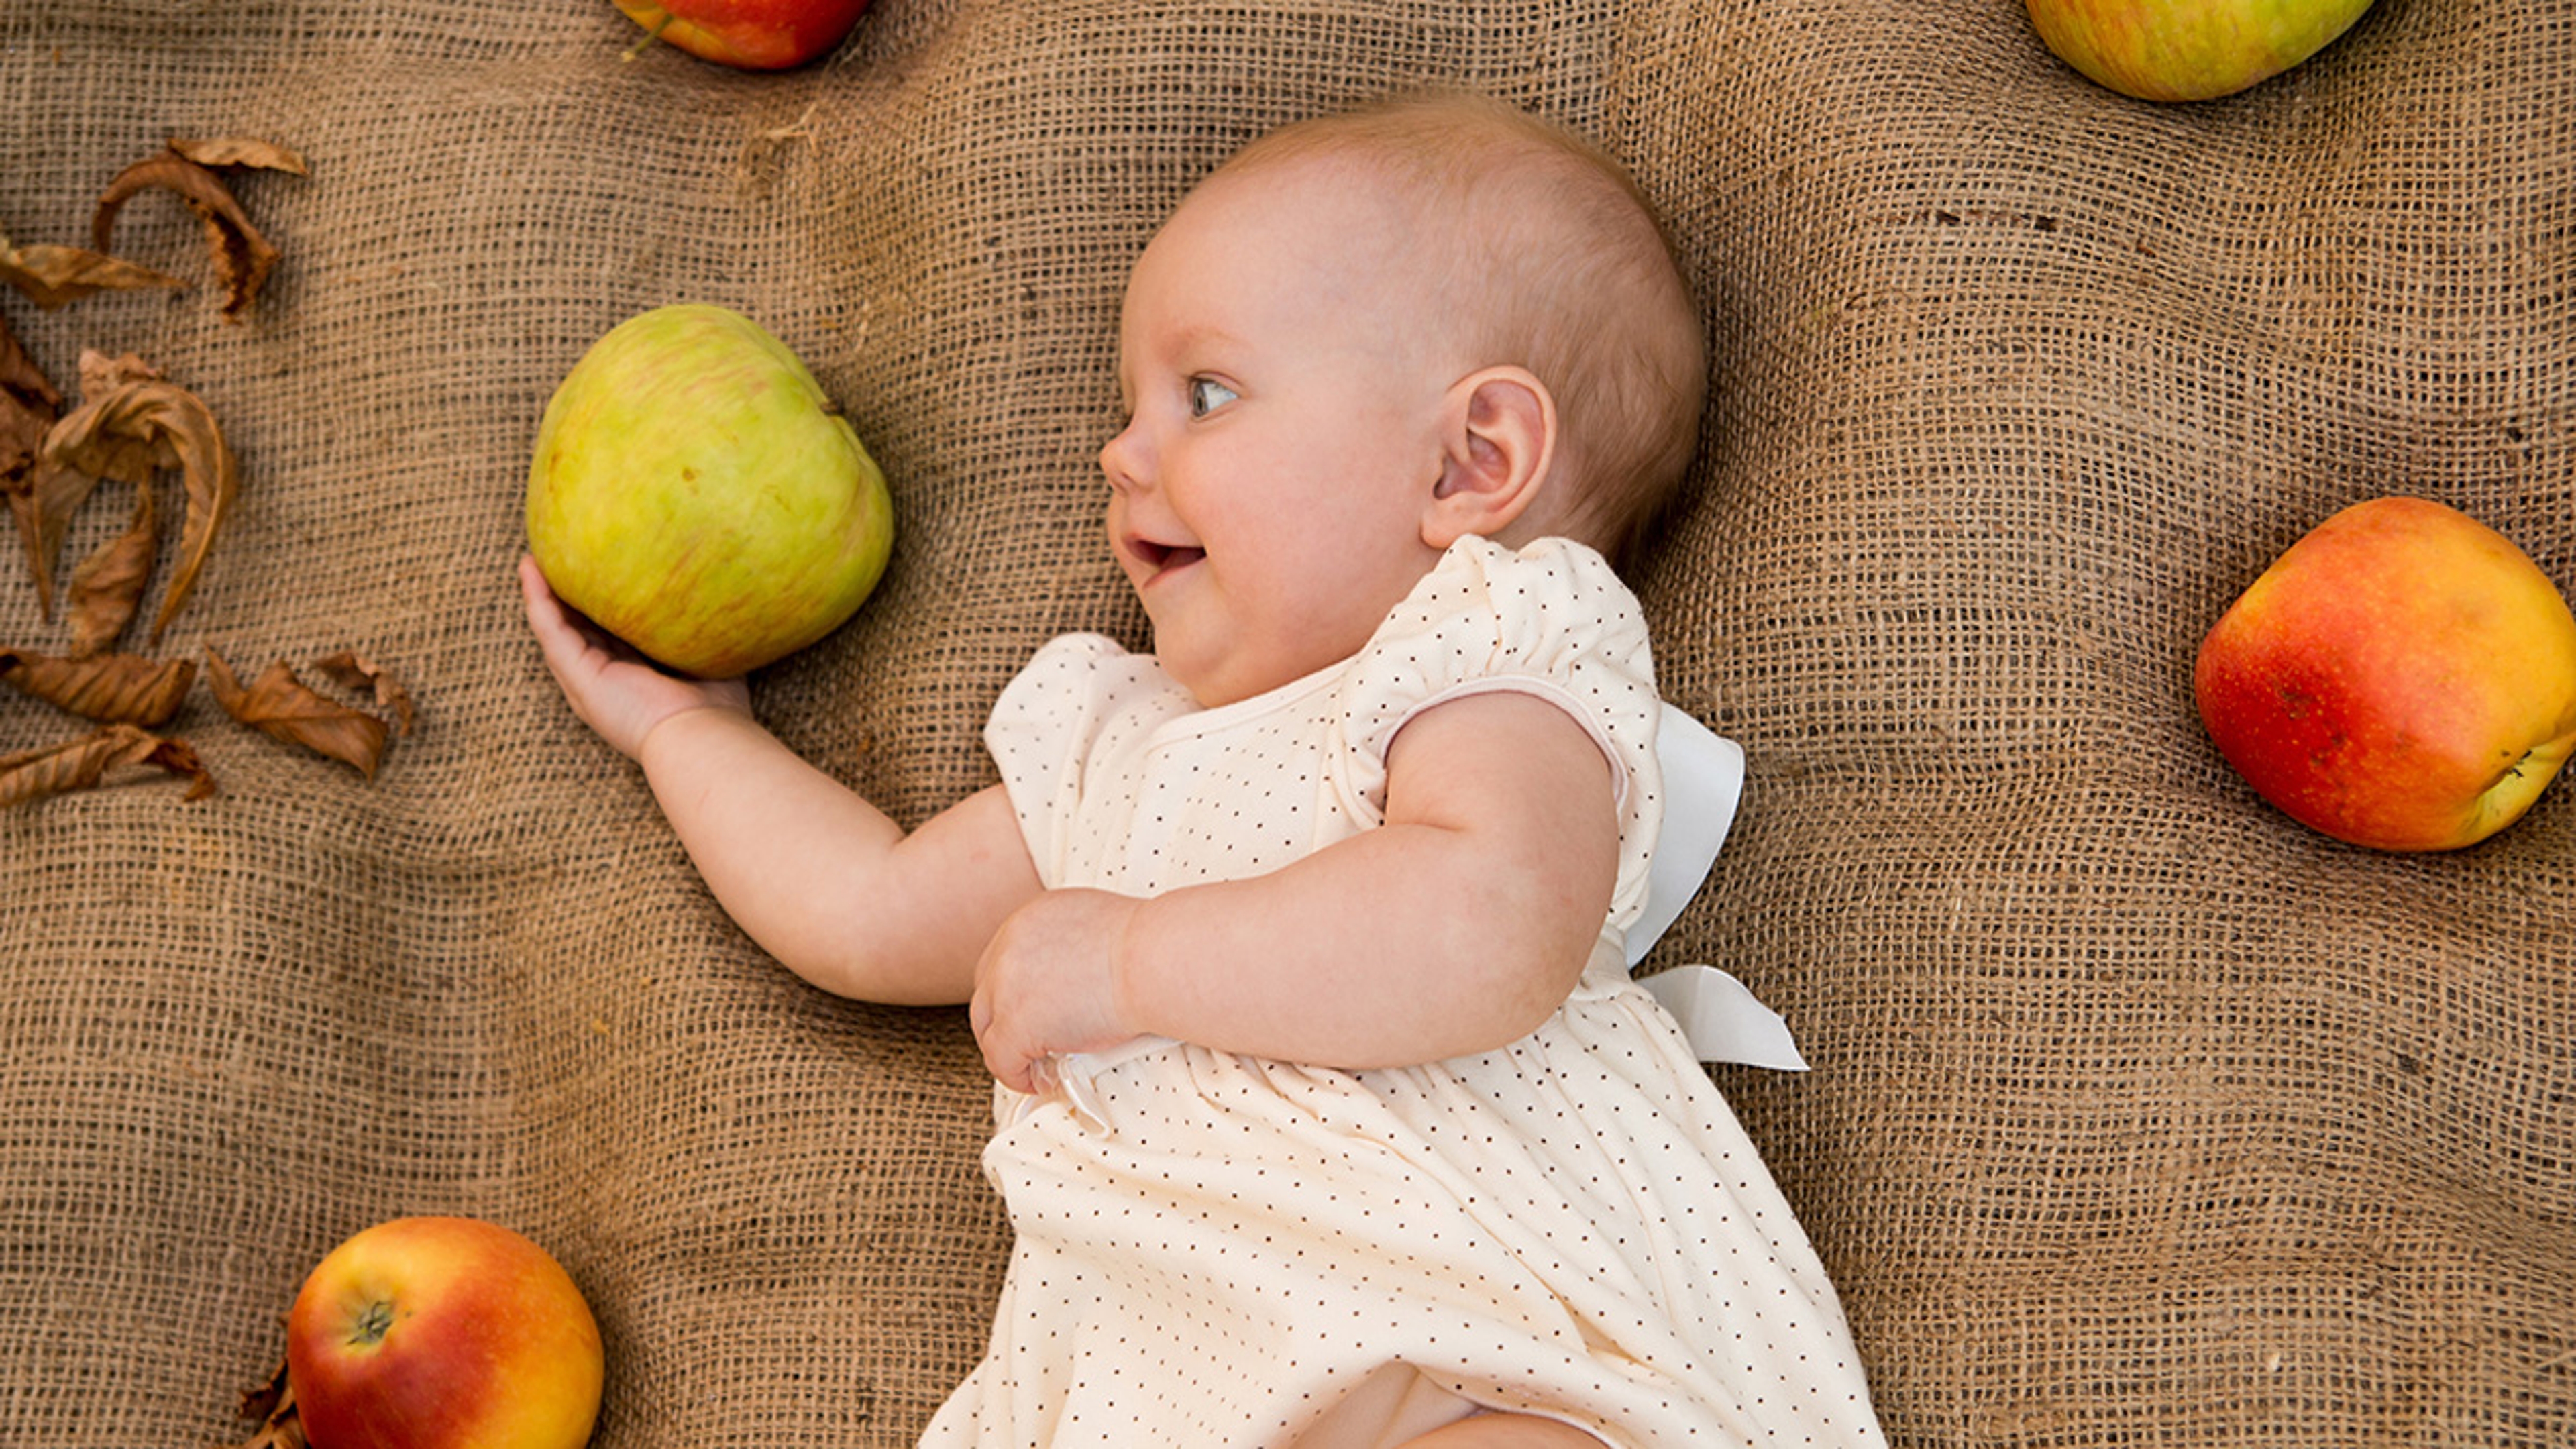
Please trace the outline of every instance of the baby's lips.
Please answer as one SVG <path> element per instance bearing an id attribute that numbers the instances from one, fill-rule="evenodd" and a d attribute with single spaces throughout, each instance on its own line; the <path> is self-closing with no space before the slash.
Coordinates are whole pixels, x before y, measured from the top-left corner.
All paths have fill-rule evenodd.
<path id="1" fill-rule="evenodd" d="M 1194 545 L 1159 542 L 1139 535 L 1131 535 L 1121 541 L 1121 548 L 1151 573 L 1156 574 L 1194 562 L 1204 557 L 1204 550 Z"/>

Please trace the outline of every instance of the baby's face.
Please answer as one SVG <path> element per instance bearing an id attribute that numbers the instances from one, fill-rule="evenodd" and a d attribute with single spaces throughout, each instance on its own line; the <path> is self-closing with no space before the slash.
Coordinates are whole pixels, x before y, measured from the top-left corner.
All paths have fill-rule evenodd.
<path id="1" fill-rule="evenodd" d="M 1110 542 L 1152 618 L 1156 657 L 1203 705 L 1220 706 L 1282 685 L 1352 655 L 1438 558 L 1422 537 L 1422 521 L 1441 473 L 1440 400 L 1464 369 L 1434 340 L 1428 280 L 1404 252 L 1408 218 L 1373 185 L 1295 163 L 1213 181 L 1188 198 L 1138 261 L 1122 316 L 1120 386 L 1130 421 L 1104 448 Z"/>

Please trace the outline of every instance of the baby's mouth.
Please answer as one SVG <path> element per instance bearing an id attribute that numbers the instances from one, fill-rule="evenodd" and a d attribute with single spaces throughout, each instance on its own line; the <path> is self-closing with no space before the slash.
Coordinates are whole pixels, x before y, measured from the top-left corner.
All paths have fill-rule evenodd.
<path id="1" fill-rule="evenodd" d="M 1197 562 L 1205 557 L 1204 548 L 1185 545 L 1164 544 L 1141 538 L 1130 540 L 1130 550 L 1147 571 L 1149 577 L 1158 577 Z"/>

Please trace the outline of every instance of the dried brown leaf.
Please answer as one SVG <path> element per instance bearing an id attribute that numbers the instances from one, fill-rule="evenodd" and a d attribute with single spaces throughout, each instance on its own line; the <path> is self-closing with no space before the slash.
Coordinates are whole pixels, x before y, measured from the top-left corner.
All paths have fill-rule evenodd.
<path id="1" fill-rule="evenodd" d="M 207 168 L 242 168 L 277 170 L 300 176 L 309 175 L 309 169 L 303 157 L 293 149 L 257 138 L 228 136 L 211 138 L 169 138 L 170 151 Z"/>
<path id="2" fill-rule="evenodd" d="M 345 650 L 314 662 L 314 668 L 342 687 L 361 693 L 371 693 L 377 708 L 393 710 L 396 732 L 407 737 L 412 733 L 416 716 L 415 706 L 404 687 L 388 672 L 367 657 L 352 650 Z"/>
<path id="3" fill-rule="evenodd" d="M 131 724 L 108 724 L 89 735 L 58 746 L 36 749 L 0 758 L 0 809 L 107 784 L 109 772 L 131 767 L 153 767 L 191 782 L 185 798 L 194 801 L 214 792 L 215 782 L 190 746 L 178 739 L 160 737 Z"/>
<path id="4" fill-rule="evenodd" d="M 135 433 L 98 427 L 107 399 L 116 391 L 139 383 L 164 381 L 163 374 L 134 353 L 113 358 L 85 348 L 79 360 L 78 378 L 83 408 L 95 411 L 79 425 L 64 431 L 59 442 L 48 436 L 56 451 L 53 462 L 83 473 L 92 481 L 107 479 L 143 486 L 149 484 L 159 470 L 180 467 L 180 461 L 167 440 L 149 433 Z M 55 526 L 44 553 L 49 565 L 59 548 L 61 527 L 68 522 L 68 513 L 57 512 L 47 515 Z M 74 509 L 88 496 L 87 482 L 70 502 Z"/>
<path id="5" fill-rule="evenodd" d="M 221 1446 L 217 1449 L 308 1449 L 308 1441 L 300 1423 L 300 1415 L 287 1363 L 282 1360 L 270 1379 L 244 1392 L 237 1412 L 240 1419 L 260 1425 L 250 1438 L 238 1444 Z"/>
<path id="6" fill-rule="evenodd" d="M 36 502 L 42 445 L 59 413 L 61 397 L 44 373 L 20 345 L 4 316 L 0 316 L 0 494 L 6 497 L 32 570 L 40 579 L 40 601 L 50 617 L 50 590 L 42 587 L 42 571 L 36 566 L 38 534 Z"/>
<path id="7" fill-rule="evenodd" d="M 138 354 L 128 353 L 112 357 L 92 349 L 84 348 L 77 365 L 78 386 L 84 398 L 98 396 L 131 383 L 164 380 L 166 375 Z"/>
<path id="8" fill-rule="evenodd" d="M 6 320 L 5 314 L 0 314 L 0 390 L 25 396 L 48 407 L 58 407 L 62 398 L 42 370 L 24 350 Z"/>
<path id="9" fill-rule="evenodd" d="M 99 481 L 83 469 L 63 466 L 47 458 L 40 458 L 29 500 L 33 541 L 30 545 L 30 564 L 36 575 L 41 613 L 49 620 L 53 614 L 53 582 L 50 569 L 70 522 Z"/>
<path id="10" fill-rule="evenodd" d="M 66 711 L 101 723 L 122 723 L 157 728 L 175 716 L 195 678 L 195 664 L 188 660 L 157 661 L 126 654 L 97 655 L 86 658 L 59 658 L 23 650 L 0 648 L 0 681 Z"/>
<path id="11" fill-rule="evenodd" d="M 284 660 L 273 663 L 246 688 L 240 685 L 221 655 L 208 648 L 208 679 L 219 704 L 234 718 L 279 739 L 349 765 L 372 779 L 387 742 L 388 726 L 374 716 L 323 697 L 304 685 Z"/>
<path id="12" fill-rule="evenodd" d="M 19 343 L 4 316 L 0 315 L 0 486 L 31 478 L 45 437 L 59 413 L 61 395 Z M 11 486 L 13 497 L 21 489 Z"/>
<path id="13" fill-rule="evenodd" d="M 188 282 L 100 252 L 69 246 L 42 244 L 19 247 L 0 237 L 0 280 L 12 285 L 46 311 L 54 310 L 101 290 L 137 290 L 156 287 L 187 289 Z"/>
<path id="14" fill-rule="evenodd" d="M 178 195 L 203 222 L 215 274 L 227 295 L 221 311 L 227 319 L 237 321 L 256 296 L 281 254 L 253 225 L 230 190 L 214 172 L 176 152 L 165 150 L 126 167 L 103 193 L 93 217 L 92 245 L 100 253 L 110 252 L 114 223 L 125 202 L 146 189 L 163 189 Z"/>
<path id="15" fill-rule="evenodd" d="M 238 466 L 205 404 L 191 392 L 165 381 L 133 357 L 108 362 L 92 354 L 83 358 L 84 396 L 81 407 L 57 421 L 44 443 L 45 459 L 76 470 L 124 478 L 146 460 L 160 467 L 176 465 L 183 473 L 187 502 L 180 557 L 151 630 L 156 642 L 185 603 L 238 490 Z M 91 483 L 65 484 L 57 497 L 40 482 L 36 503 L 39 592 L 48 591 L 51 562 L 70 517 L 89 494 Z M 102 394 L 89 391 L 92 378 L 109 389 Z M 151 468 L 142 467 L 147 486 Z"/>
<path id="16" fill-rule="evenodd" d="M 75 568 L 68 586 L 67 611 L 72 640 L 71 655 L 76 659 L 91 657 L 115 642 L 136 613 L 157 554 L 158 532 L 152 487 L 146 485 L 136 489 L 136 509 L 128 530 L 101 546 Z"/>

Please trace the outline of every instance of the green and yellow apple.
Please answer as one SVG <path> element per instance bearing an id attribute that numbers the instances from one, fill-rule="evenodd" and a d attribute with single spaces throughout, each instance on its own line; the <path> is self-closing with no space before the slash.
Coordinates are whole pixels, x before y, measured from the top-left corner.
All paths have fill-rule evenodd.
<path id="1" fill-rule="evenodd" d="M 2576 618 L 2556 585 L 2510 540 L 2461 512 L 2427 500 L 2392 496 L 2354 504 L 2324 521 L 2277 558 L 2217 621 L 2200 646 L 2193 677 L 2199 713 L 2222 755 L 2258 793 L 2296 820 L 2343 841 L 2392 851 L 2446 850 L 2471 845 L 2512 823 L 2530 807 L 2576 746 Z"/>
<path id="2" fill-rule="evenodd" d="M 423 1215 L 379 1223 L 345 1240 L 312 1269 L 289 1311 L 286 1378 L 306 1439 L 317 1449 L 580 1449 L 592 1432 L 601 1402 L 604 1362 L 596 1320 L 571 1278 L 550 1254 L 517 1232 L 479 1219 Z"/>
<path id="3" fill-rule="evenodd" d="M 530 466 L 525 515 L 529 547 L 557 596 L 611 633 L 668 667 L 704 678 L 736 676 L 811 644 L 844 622 L 872 592 L 889 557 L 894 526 L 885 477 L 799 357 L 749 318 L 713 305 L 673 305 L 632 316 L 599 339 L 564 378 L 543 413 Z"/>
<path id="4" fill-rule="evenodd" d="M 2369 7 L 2372 0 L 2027 0 L 2028 13 L 2041 39 L 2057 56 L 2097 83 L 2130 96 L 2153 101 L 2195 101 L 2233 94 L 2301 63 L 2346 31 Z"/>
<path id="5" fill-rule="evenodd" d="M 805 64 L 837 47 L 868 8 L 870 0 L 658 0 L 614 0 L 617 8 L 655 36 L 698 58 L 744 70 L 782 70 Z"/>

